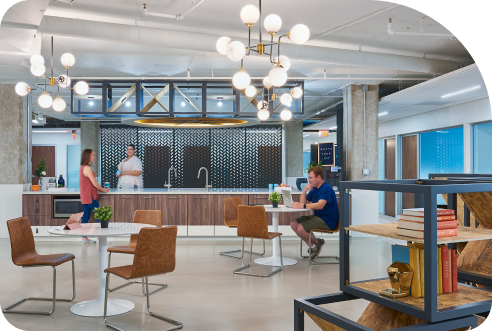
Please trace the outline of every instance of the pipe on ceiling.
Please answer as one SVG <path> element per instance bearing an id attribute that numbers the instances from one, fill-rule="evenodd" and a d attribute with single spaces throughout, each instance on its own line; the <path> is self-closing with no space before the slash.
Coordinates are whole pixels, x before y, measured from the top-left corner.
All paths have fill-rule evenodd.
<path id="1" fill-rule="evenodd" d="M 454 38 L 456 37 L 452 34 L 431 33 L 424 33 L 422 29 L 421 28 L 421 32 L 417 33 L 413 32 L 398 32 L 393 30 L 392 27 L 392 20 L 393 19 L 389 18 L 388 26 L 387 30 L 389 35 L 397 35 L 416 36 L 420 36 L 427 37 L 425 36 L 440 37 Z"/>
<path id="2" fill-rule="evenodd" d="M 147 11 L 146 4 L 143 4 L 144 8 L 144 15 L 149 16 L 159 17 L 166 18 L 171 18 L 177 20 L 181 20 L 192 11 L 202 3 L 206 0 L 198 0 L 198 2 L 197 3 L 193 3 L 195 1 L 192 1 L 192 6 L 185 12 L 180 14 L 173 14 L 175 15 L 157 13 L 149 12 Z"/>
<path id="3" fill-rule="evenodd" d="M 45 16 L 42 21 L 39 31 L 44 35 L 108 42 L 116 42 L 168 48 L 190 50 L 218 54 L 215 47 L 217 39 L 222 36 L 201 33 L 171 30 L 93 21 Z M 461 64 L 453 61 L 376 53 L 301 45 L 286 43 L 283 47 L 283 54 L 294 60 L 346 66 L 365 67 L 426 73 L 435 75 L 447 73 L 461 68 Z M 246 43 L 245 39 L 238 39 Z"/>

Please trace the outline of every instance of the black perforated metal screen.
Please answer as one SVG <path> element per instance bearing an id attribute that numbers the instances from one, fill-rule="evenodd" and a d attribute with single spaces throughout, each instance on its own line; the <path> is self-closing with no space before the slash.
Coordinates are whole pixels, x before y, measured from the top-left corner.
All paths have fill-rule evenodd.
<path id="1" fill-rule="evenodd" d="M 144 188 L 162 188 L 168 179 L 168 170 L 172 165 L 177 171 L 177 178 L 174 178 L 174 171 L 171 171 L 171 186 L 177 188 L 201 188 L 205 186 L 205 172 L 203 171 L 197 179 L 198 171 L 201 167 L 207 167 L 209 174 L 209 182 L 216 188 L 267 188 L 269 183 L 280 183 L 282 177 L 281 168 L 282 156 L 282 131 L 280 126 L 219 129 L 162 129 L 127 127 L 101 126 L 101 172 L 102 182 L 109 182 L 111 187 L 117 187 L 116 169 L 119 163 L 126 158 L 126 145 L 135 144 L 136 156 L 142 160 Z"/>

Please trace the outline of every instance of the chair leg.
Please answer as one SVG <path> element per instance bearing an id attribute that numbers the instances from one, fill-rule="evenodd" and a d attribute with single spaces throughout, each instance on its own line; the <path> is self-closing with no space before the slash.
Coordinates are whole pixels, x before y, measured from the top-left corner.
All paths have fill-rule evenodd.
<path id="1" fill-rule="evenodd" d="M 251 254 L 253 242 L 253 238 L 251 238 L 250 260 L 248 264 L 239 268 L 235 270 L 234 269 L 234 274 L 240 274 L 252 276 L 264 277 L 268 277 L 282 270 L 283 268 L 282 251 L 281 246 L 280 235 L 279 237 L 280 253 L 281 263 L 281 267 L 275 270 L 268 274 L 256 274 L 243 272 L 239 272 L 242 270 L 250 267 L 252 263 L 252 252 Z"/>
<path id="2" fill-rule="evenodd" d="M 341 263 L 338 261 L 340 260 L 338 256 L 318 256 L 316 259 L 312 260 L 310 260 L 310 263 L 314 265 L 333 264 L 337 264 Z M 315 262 L 320 258 L 333 258 L 337 260 L 333 262 Z M 310 237 L 311 232 L 309 232 L 309 247 L 311 247 L 312 246 L 311 241 L 311 235 Z M 302 253 L 302 238 L 301 240 L 301 257 L 306 258 L 310 257 L 308 256 L 303 256 Z"/>
<path id="3" fill-rule="evenodd" d="M 71 299 L 56 299 L 56 268 L 57 267 L 53 266 L 53 298 L 47 298 L 27 297 L 20 300 L 8 306 L 2 310 L 5 313 L 28 314 L 51 315 L 55 310 L 55 305 L 56 301 L 66 302 L 70 302 L 74 300 L 76 294 L 75 283 L 75 275 L 74 260 L 72 260 L 72 279 L 73 295 Z M 10 309 L 14 308 L 24 302 L 29 300 L 38 301 L 52 301 L 52 310 L 48 312 L 39 311 L 41 312 L 33 311 L 11 311 Z M 41 266 L 29 266 L 32 267 L 43 267 Z"/>
<path id="4" fill-rule="evenodd" d="M 243 257 L 244 252 L 250 253 L 252 251 L 252 247 L 250 251 L 244 250 L 244 237 L 243 239 L 243 243 L 242 248 L 241 250 L 237 250 L 225 251 L 219 253 L 220 255 L 227 256 L 239 259 L 242 259 Z M 263 240 L 263 251 L 262 253 L 254 252 L 252 253 L 255 254 L 262 256 L 265 254 L 265 240 Z M 236 256 L 229 253 L 235 253 L 237 252 L 241 252 L 241 256 Z"/>
<path id="5" fill-rule="evenodd" d="M 158 318 L 172 324 L 176 325 L 176 327 L 169 328 L 163 331 L 165 331 L 177 330 L 183 328 L 183 324 L 182 323 L 152 312 L 150 308 L 150 301 L 149 296 L 150 294 L 148 288 L 149 283 L 148 281 L 148 277 L 145 277 L 145 284 L 146 290 L 147 296 L 146 294 L 147 302 L 147 309 L 150 315 L 154 317 Z"/>

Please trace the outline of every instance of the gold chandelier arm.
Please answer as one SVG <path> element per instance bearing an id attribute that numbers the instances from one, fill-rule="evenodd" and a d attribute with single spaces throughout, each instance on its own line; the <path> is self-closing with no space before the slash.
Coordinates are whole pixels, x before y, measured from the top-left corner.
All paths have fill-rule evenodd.
<path id="1" fill-rule="evenodd" d="M 175 89 L 186 99 L 188 99 L 190 105 L 199 112 L 202 112 L 192 101 L 189 97 L 186 96 L 182 90 L 173 83 Z"/>
<path id="2" fill-rule="evenodd" d="M 115 112 L 123 105 L 124 101 L 128 100 L 136 91 L 136 83 L 135 83 L 118 99 L 116 103 L 114 103 L 110 109 L 109 108 L 108 112 Z"/>

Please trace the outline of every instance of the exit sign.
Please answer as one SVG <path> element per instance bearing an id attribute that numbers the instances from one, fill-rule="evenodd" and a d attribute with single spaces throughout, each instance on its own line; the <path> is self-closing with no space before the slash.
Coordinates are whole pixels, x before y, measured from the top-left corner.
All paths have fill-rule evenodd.
<path id="1" fill-rule="evenodd" d="M 329 132 L 328 130 L 319 130 L 319 137 L 327 137 Z"/>

